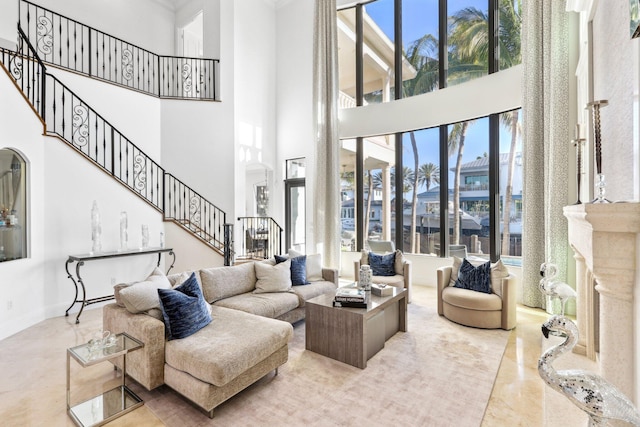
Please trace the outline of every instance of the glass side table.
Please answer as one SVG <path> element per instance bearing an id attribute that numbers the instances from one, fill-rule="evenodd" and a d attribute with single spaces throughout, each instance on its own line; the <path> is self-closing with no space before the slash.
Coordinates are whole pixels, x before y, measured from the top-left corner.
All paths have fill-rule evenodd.
<path id="1" fill-rule="evenodd" d="M 91 426 L 100 426 L 142 405 L 143 401 L 126 386 L 126 356 L 128 352 L 142 348 L 144 344 L 136 339 L 131 337 L 125 333 L 116 334 L 116 341 L 114 345 L 91 351 L 87 343 L 67 349 L 67 374 L 66 378 L 67 412 L 77 425 L 84 427 Z M 117 387 L 107 391 L 93 398 L 70 407 L 70 362 L 71 358 L 75 359 L 83 368 L 114 359 L 123 356 L 122 373 L 122 383 Z"/>

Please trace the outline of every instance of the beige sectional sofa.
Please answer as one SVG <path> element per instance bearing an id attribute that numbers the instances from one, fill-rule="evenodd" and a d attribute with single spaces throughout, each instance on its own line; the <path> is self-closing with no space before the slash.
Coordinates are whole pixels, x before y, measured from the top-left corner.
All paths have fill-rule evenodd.
<path id="1" fill-rule="evenodd" d="M 212 417 L 214 408 L 273 370 L 288 361 L 288 344 L 294 332 L 291 324 L 304 318 L 304 305 L 306 300 L 327 292 L 334 292 L 338 285 L 338 271 L 331 269 L 322 269 L 322 276 L 308 284 L 290 287 L 289 291 L 268 292 L 270 286 L 279 285 L 265 281 L 256 271 L 266 269 L 251 262 L 234 266 L 204 269 L 194 272 L 206 301 L 211 305 L 212 322 L 192 335 L 181 339 L 167 340 L 161 313 L 156 307 L 137 314 L 124 305 L 116 290 L 116 302 L 105 306 L 103 310 L 103 328 L 114 333 L 125 332 L 143 342 L 145 347 L 127 355 L 127 372 L 135 380 L 149 390 L 165 384 L 195 403 Z M 167 276 L 170 286 L 178 285 L 188 278 L 191 272 Z M 275 268 L 275 260 L 262 262 Z M 141 284 L 129 284 L 122 287 L 135 286 Z"/>

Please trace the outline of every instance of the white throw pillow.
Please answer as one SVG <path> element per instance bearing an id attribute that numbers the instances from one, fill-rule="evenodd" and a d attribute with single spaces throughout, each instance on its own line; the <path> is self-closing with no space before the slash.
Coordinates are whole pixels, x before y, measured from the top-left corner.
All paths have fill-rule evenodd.
<path id="1" fill-rule="evenodd" d="M 404 256 L 403 252 L 398 249 L 396 249 L 395 256 L 395 261 L 394 268 L 396 275 L 404 275 Z"/>
<path id="2" fill-rule="evenodd" d="M 160 308 L 160 301 L 158 296 L 157 289 L 171 289 L 171 284 L 163 272 L 156 267 L 149 277 L 145 281 L 139 282 L 119 290 L 120 298 L 128 311 L 134 314 L 148 311 L 154 308 Z"/>
<path id="3" fill-rule="evenodd" d="M 289 259 L 273 266 L 269 265 L 270 264 L 255 262 L 256 284 L 256 289 L 252 292 L 257 293 L 288 292 L 292 286 L 290 268 L 291 260 Z"/>
<path id="4" fill-rule="evenodd" d="M 321 281 L 325 280 L 322 273 L 322 261 L 321 254 L 313 254 L 311 255 L 307 255 L 306 264 L 306 269 L 307 281 L 312 282 Z"/>
<path id="5" fill-rule="evenodd" d="M 325 280 L 322 274 L 322 259 L 321 254 L 314 254 L 310 255 L 307 255 L 306 262 L 306 278 L 308 282 L 322 281 Z M 300 252 L 293 249 L 289 249 L 288 254 L 289 258 L 292 258 L 304 255 L 306 255 Z"/>
<path id="6" fill-rule="evenodd" d="M 507 268 L 503 264 L 501 259 L 499 259 L 498 262 L 492 264 L 490 274 L 490 280 L 492 292 L 496 294 L 502 298 L 502 279 L 503 279 L 509 276 L 509 272 Z"/>

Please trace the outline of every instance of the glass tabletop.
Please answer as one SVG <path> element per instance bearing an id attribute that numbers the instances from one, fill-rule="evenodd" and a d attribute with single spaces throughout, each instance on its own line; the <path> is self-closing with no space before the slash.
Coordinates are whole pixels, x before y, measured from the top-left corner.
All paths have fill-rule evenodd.
<path id="1" fill-rule="evenodd" d="M 142 342 L 124 333 L 115 334 L 116 340 L 110 345 L 91 346 L 88 342 L 68 349 L 68 351 L 75 360 L 83 366 L 87 366 L 122 355 L 126 353 L 140 348 L 144 346 Z"/>

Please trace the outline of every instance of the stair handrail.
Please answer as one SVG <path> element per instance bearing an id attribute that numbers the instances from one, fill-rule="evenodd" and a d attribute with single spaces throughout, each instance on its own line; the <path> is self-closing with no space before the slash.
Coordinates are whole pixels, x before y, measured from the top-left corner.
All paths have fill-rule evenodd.
<path id="1" fill-rule="evenodd" d="M 146 49 L 41 6 L 25 0 L 19 0 L 19 26 L 23 21 L 23 2 L 26 6 L 26 31 L 28 40 L 32 35 L 36 38 L 37 49 L 44 54 L 44 62 L 69 70 L 147 94 L 163 98 L 210 100 L 218 100 L 216 92 L 216 69 L 219 65 L 219 59 L 156 54 Z M 56 56 L 54 27 L 56 19 L 58 24 L 57 36 L 61 38 Z M 67 36 L 67 51 L 63 51 L 62 34 Z M 35 10 L 36 17 L 32 26 L 31 9 Z M 142 63 L 142 69 L 132 68 Z M 99 43 L 103 42 L 101 53 Z M 128 83 L 132 80 L 138 83 Z"/>

